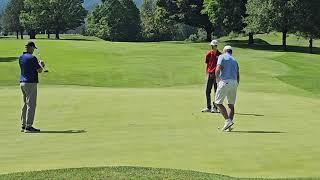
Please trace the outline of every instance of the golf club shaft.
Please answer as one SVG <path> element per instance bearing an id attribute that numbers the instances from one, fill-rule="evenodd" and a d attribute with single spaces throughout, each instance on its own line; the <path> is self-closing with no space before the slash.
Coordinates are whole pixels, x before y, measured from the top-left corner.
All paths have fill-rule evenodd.
<path id="1" fill-rule="evenodd" d="M 46 68 L 44 65 L 43 67 L 41 63 L 39 63 L 39 64 L 44 71 L 45 72 L 49 72 Z M 41 60 L 40 49 L 37 49 L 37 52 L 39 60 Z"/>

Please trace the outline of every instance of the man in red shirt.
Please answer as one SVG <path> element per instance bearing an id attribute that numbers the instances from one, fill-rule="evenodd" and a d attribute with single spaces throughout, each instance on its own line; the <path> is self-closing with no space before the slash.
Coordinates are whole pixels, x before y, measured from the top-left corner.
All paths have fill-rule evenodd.
<path id="1" fill-rule="evenodd" d="M 210 44 L 210 45 L 212 49 L 207 53 L 205 61 L 206 65 L 205 69 L 206 79 L 206 92 L 207 106 L 206 108 L 202 110 L 202 112 L 206 112 L 219 113 L 218 109 L 215 103 L 213 101 L 213 107 L 212 109 L 211 100 L 211 95 L 212 87 L 214 87 L 214 92 L 216 92 L 217 88 L 216 78 L 215 75 L 215 71 L 217 63 L 218 58 L 221 53 L 217 50 L 218 42 L 217 40 L 212 40 Z"/>

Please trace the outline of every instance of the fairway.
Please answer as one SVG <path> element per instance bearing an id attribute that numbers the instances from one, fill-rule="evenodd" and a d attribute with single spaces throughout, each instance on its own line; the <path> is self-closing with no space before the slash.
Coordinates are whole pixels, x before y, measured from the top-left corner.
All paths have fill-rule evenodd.
<path id="1" fill-rule="evenodd" d="M 17 83 L 19 72 L 17 59 L 23 48 L 24 41 L 9 39 L 0 39 L 0 109 L 1 113 L 0 130 L 0 174 L 18 172 L 70 168 L 114 166 L 130 166 L 189 170 L 238 177 L 265 177 L 270 178 L 293 177 L 320 177 L 319 165 L 320 159 L 319 123 L 320 103 L 320 77 L 319 73 L 320 63 L 319 55 L 293 51 L 285 52 L 268 50 L 274 37 L 271 34 L 266 40 L 265 36 L 258 37 L 270 43 L 270 45 L 258 45 L 251 48 L 243 47 L 241 38 L 231 44 L 235 47 L 234 54 L 239 63 L 241 78 L 236 109 L 234 132 L 224 134 L 216 129 L 223 124 L 221 114 L 200 113 L 205 103 L 204 90 L 203 57 L 209 47 L 206 43 L 167 42 L 155 43 L 114 43 L 91 39 L 67 40 L 35 40 L 41 51 L 41 56 L 47 63 L 50 73 L 41 75 L 35 126 L 41 128 L 42 134 L 28 134 L 20 133 L 20 119 L 21 93 Z M 305 45 L 306 41 L 299 41 L 289 36 L 289 42 L 292 46 Z M 222 38 L 221 50 L 224 44 L 232 42 Z"/>

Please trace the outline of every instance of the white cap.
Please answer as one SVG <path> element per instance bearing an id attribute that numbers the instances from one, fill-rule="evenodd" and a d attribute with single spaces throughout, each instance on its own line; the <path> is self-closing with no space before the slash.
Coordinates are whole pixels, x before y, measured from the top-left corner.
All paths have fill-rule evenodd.
<path id="1" fill-rule="evenodd" d="M 218 45 L 218 41 L 216 40 L 212 40 L 210 44 L 209 45 L 213 46 L 217 46 Z"/>
<path id="2" fill-rule="evenodd" d="M 225 46 L 223 50 L 224 52 L 228 50 L 232 50 L 232 47 L 230 45 L 226 45 L 228 46 Z"/>

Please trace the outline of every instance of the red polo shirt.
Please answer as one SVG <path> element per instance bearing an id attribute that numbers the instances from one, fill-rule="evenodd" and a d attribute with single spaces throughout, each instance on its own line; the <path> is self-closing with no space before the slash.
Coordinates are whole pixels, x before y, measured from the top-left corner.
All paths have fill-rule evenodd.
<path id="1" fill-rule="evenodd" d="M 205 62 L 207 65 L 207 72 L 209 73 L 213 73 L 215 71 L 217 62 L 218 60 L 219 55 L 221 55 L 221 54 L 218 50 L 215 52 L 212 50 L 211 50 L 207 53 Z"/>

